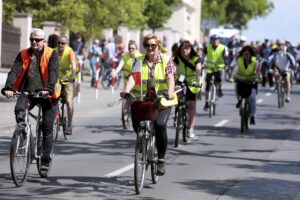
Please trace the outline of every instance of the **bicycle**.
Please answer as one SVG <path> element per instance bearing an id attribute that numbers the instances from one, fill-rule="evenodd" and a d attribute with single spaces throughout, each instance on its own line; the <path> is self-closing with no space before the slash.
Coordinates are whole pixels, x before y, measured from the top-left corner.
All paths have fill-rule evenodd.
<path id="1" fill-rule="evenodd" d="M 38 111 L 36 115 L 29 111 L 29 107 L 25 111 L 25 121 L 17 124 L 13 134 L 11 142 L 10 155 L 10 169 L 13 181 L 16 186 L 19 187 L 23 186 L 27 179 L 30 165 L 35 158 L 36 161 L 38 172 L 41 177 L 48 177 L 48 170 L 43 170 L 41 167 L 41 161 L 43 146 L 43 136 L 41 128 L 42 122 L 42 111 L 41 106 L 37 103 Z M 32 93 L 26 92 L 15 92 L 13 97 L 25 96 L 35 98 L 41 98 L 41 90 L 38 90 Z M 36 127 L 36 132 L 35 136 L 33 135 L 29 118 L 29 116 L 33 118 L 37 122 Z"/>
<path id="2" fill-rule="evenodd" d="M 207 101 L 208 105 L 209 117 L 213 117 L 211 116 L 216 115 L 216 102 L 218 98 L 217 94 L 217 90 L 216 83 L 214 76 L 213 75 L 210 81 L 210 84 L 208 94 L 208 99 Z"/>
<path id="3" fill-rule="evenodd" d="M 56 115 L 54 123 L 54 131 L 55 136 L 54 141 L 56 143 L 58 139 L 59 132 L 61 129 L 59 128 L 63 127 L 62 128 L 63 135 L 65 140 L 67 140 L 69 135 L 68 135 L 66 130 L 67 128 L 67 118 L 65 113 L 66 109 L 66 103 L 63 94 L 60 96 L 60 100 L 58 106 L 59 109 L 57 109 L 56 114 Z M 62 82 L 60 83 L 69 83 L 71 84 L 75 82 L 75 80 L 73 79 L 68 78 L 60 81 Z"/>
<path id="4" fill-rule="evenodd" d="M 122 75 L 120 73 L 115 77 L 112 76 L 112 64 L 107 64 L 102 66 L 105 68 L 101 68 L 99 77 L 101 77 L 101 83 L 103 88 L 106 89 L 110 89 L 112 85 L 114 85 L 114 89 L 117 89 L 120 85 L 122 77 Z M 113 81 L 114 79 L 114 83 Z M 101 75 L 103 76 L 100 76 Z"/>
<path id="5" fill-rule="evenodd" d="M 176 127 L 175 140 L 175 142 L 174 147 L 178 147 L 179 141 L 179 135 L 182 130 L 182 134 L 183 142 L 186 143 L 188 142 L 187 138 L 187 130 L 189 126 L 189 121 L 188 108 L 186 98 L 187 89 L 188 85 L 185 81 L 181 80 L 179 81 L 180 85 L 180 89 L 174 92 L 179 96 L 179 102 L 175 108 L 174 126 Z M 200 87 L 201 89 L 201 84 L 200 86 L 195 84 L 191 85 L 194 87 Z"/>
<path id="6" fill-rule="evenodd" d="M 247 130 L 249 129 L 249 122 L 251 111 L 250 103 L 249 101 L 249 97 L 251 94 L 252 87 L 254 83 L 252 82 L 254 81 L 244 81 L 238 80 L 238 94 L 240 98 L 240 100 L 239 113 L 241 118 L 240 121 L 240 132 L 243 133 Z"/>

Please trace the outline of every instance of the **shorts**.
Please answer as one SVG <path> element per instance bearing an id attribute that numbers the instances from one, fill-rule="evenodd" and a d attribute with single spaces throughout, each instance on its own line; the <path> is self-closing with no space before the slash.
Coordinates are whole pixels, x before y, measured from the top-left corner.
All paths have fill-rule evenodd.
<path id="1" fill-rule="evenodd" d="M 62 92 L 61 90 L 62 94 L 62 98 L 66 99 L 70 99 L 74 98 L 74 93 L 75 89 L 74 87 L 74 83 L 70 83 L 66 85 L 62 85 Z"/>
<path id="2" fill-rule="evenodd" d="M 222 70 L 219 70 L 221 71 L 217 71 L 212 73 L 207 73 L 206 76 L 206 86 L 205 91 L 208 91 L 209 90 L 210 82 L 212 78 L 213 75 L 215 79 L 215 82 L 221 82 L 222 80 Z"/>
<path id="3" fill-rule="evenodd" d="M 195 94 L 194 93 L 190 91 L 189 87 L 187 87 L 186 96 L 186 101 L 196 101 L 197 97 L 199 93 Z"/>

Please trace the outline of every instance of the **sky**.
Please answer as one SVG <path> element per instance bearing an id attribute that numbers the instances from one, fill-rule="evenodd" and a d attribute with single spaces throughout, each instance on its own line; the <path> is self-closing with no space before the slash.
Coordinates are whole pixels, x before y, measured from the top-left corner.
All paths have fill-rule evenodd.
<path id="1" fill-rule="evenodd" d="M 266 38 L 273 39 L 278 39 L 278 38 L 287 40 L 292 42 L 293 45 L 297 45 L 300 41 L 300 0 L 268 0 L 274 3 L 274 7 L 271 13 L 263 18 L 259 18 L 249 21 L 248 25 L 248 29 L 242 32 L 248 39 L 248 41 L 258 40 L 262 41 Z"/>

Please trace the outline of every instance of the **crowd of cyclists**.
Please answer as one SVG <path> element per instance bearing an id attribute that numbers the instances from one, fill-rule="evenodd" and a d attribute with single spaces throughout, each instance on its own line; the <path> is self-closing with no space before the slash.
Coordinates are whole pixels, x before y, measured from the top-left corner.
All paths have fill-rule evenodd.
<path id="1" fill-rule="evenodd" d="M 87 57 L 82 54 L 84 46 L 81 35 L 68 47 L 68 38 L 64 36 L 57 36 L 56 45 L 50 47 L 45 44 L 45 33 L 40 29 L 33 29 L 30 36 L 30 47 L 21 51 L 14 62 L 2 92 L 8 98 L 13 96 L 14 92 L 25 90 L 31 92 L 43 88 L 43 96 L 50 97 L 46 99 L 29 99 L 22 96 L 18 98 L 15 108 L 16 121 L 21 124 L 24 119 L 24 109 L 29 104 L 31 108 L 37 103 L 42 106 L 43 126 L 43 143 L 42 166 L 47 170 L 50 166 L 52 158 L 51 151 L 53 144 L 53 126 L 58 100 L 61 95 L 66 101 L 68 118 L 67 133 L 72 135 L 72 122 L 74 110 L 73 102 L 77 68 L 76 62 L 82 63 L 82 59 L 86 58 L 90 61 L 91 81 L 91 87 L 95 87 L 97 63 L 101 62 L 104 67 L 111 67 L 116 60 L 118 64 L 112 72 L 113 78 L 122 72 L 124 80 L 124 87 L 119 95 L 126 100 L 131 92 L 137 98 L 147 98 L 151 89 L 157 97 L 163 96 L 170 100 L 174 99 L 174 94 L 178 79 L 184 80 L 188 84 L 186 97 L 189 117 L 187 135 L 190 139 L 195 137 L 194 130 L 197 102 L 201 95 L 201 86 L 205 84 L 204 91 L 204 110 L 208 110 L 208 90 L 212 77 L 214 77 L 219 97 L 223 96 L 222 86 L 224 67 L 232 68 L 230 81 L 236 81 L 237 109 L 240 105 L 240 96 L 245 90 L 249 91 L 249 96 L 251 107 L 251 113 L 250 124 L 255 124 L 256 106 L 256 97 L 259 81 L 264 87 L 268 81 L 271 89 L 277 90 L 273 83 L 280 75 L 284 78 L 286 90 L 286 103 L 291 101 L 290 92 L 291 94 L 292 75 L 298 75 L 298 68 L 300 60 L 300 45 L 293 47 L 290 42 L 279 39 L 275 41 L 266 40 L 260 45 L 256 42 L 247 43 L 247 39 L 243 37 L 238 38 L 232 37 L 228 44 L 221 44 L 219 35 L 211 35 L 208 44 L 193 44 L 188 40 L 182 40 L 173 45 L 171 57 L 164 53 L 165 48 L 157 35 L 153 34 L 146 35 L 143 39 L 142 45 L 145 50 L 145 54 L 139 53 L 139 48 L 136 41 L 130 40 L 127 47 L 122 42 L 116 45 L 112 39 L 105 40 L 93 39 L 93 45 L 89 47 Z M 160 107 L 155 122 L 156 142 L 158 154 L 157 174 L 161 176 L 165 174 L 165 156 L 168 142 L 167 131 L 167 124 L 171 111 L 171 107 Z M 133 121 L 133 128 L 138 133 L 139 121 Z"/>

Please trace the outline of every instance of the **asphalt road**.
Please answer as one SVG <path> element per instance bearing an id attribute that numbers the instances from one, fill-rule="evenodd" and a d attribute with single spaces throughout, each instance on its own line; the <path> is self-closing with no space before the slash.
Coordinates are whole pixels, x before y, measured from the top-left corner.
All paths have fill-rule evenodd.
<path id="1" fill-rule="evenodd" d="M 82 90 L 81 103 L 77 104 L 75 99 L 76 109 L 73 134 L 68 141 L 63 141 L 62 135 L 55 147 L 55 155 L 49 178 L 43 179 L 39 177 L 35 164 L 31 165 L 28 181 L 23 188 L 16 188 L 12 181 L 9 169 L 9 150 L 11 133 L 14 126 L 13 109 L 15 100 L 8 100 L 0 98 L 1 117 L 0 130 L 0 199 L 4 200 L 31 199 L 51 199 L 55 200 L 80 199 L 144 199 L 160 199 L 231 200 L 236 199 L 251 200 L 300 199 L 300 129 L 299 116 L 300 88 L 298 84 L 293 88 L 292 101 L 281 109 L 277 108 L 275 93 L 266 88 L 261 88 L 257 97 L 257 114 L 255 126 L 250 126 L 250 130 L 244 134 L 240 134 L 238 111 L 235 107 L 236 102 L 232 84 L 224 84 L 224 97 L 218 101 L 217 110 L 217 115 L 210 118 L 203 110 L 203 101 L 198 102 L 197 111 L 197 120 L 195 131 L 197 138 L 186 145 L 182 144 L 177 148 L 173 147 L 175 130 L 172 126 L 172 119 L 170 119 L 168 128 L 169 144 L 167 154 L 167 172 L 155 185 L 151 183 L 150 171 L 147 171 L 145 187 L 141 195 L 136 195 L 134 190 L 133 175 L 133 160 L 135 140 L 135 133 L 131 130 L 124 130 L 121 125 L 120 114 L 121 107 L 117 90 L 113 97 L 109 91 L 99 90 L 99 98 L 95 100 L 95 90 L 90 88 L 85 84 Z"/>

